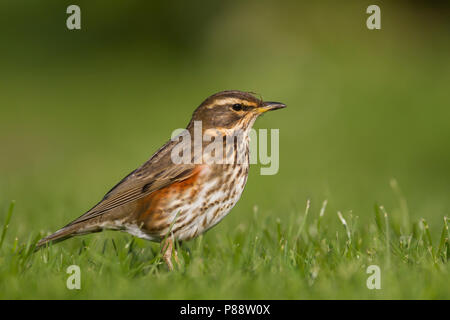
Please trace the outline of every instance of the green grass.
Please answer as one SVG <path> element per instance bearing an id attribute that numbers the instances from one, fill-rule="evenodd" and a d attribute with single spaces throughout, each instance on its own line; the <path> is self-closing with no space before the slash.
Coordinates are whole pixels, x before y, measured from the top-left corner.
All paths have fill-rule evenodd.
<path id="1" fill-rule="evenodd" d="M 365 26 L 367 4 L 357 1 L 286 2 L 250 0 L 191 5 L 167 6 L 153 2 L 103 5 L 81 1 L 83 26 L 79 32 L 69 32 L 65 27 L 66 3 L 9 1 L 0 4 L 7 19 L 0 19 L 0 37 L 6 44 L 1 52 L 0 131 L 0 298 L 149 298 L 290 298 L 401 298 L 450 299 L 448 226 L 450 213 L 450 114 L 448 90 L 450 75 L 447 7 L 405 2 L 381 2 L 382 30 L 370 31 Z M 264 99 L 285 102 L 289 107 L 266 115 L 255 123 L 256 128 L 280 129 L 280 167 L 276 176 L 260 176 L 259 165 L 253 165 L 242 198 L 222 222 L 202 237 L 181 245 L 182 266 L 171 274 L 161 262 L 158 245 L 117 232 L 107 232 L 71 239 L 32 255 L 32 246 L 40 237 L 55 231 L 88 210 L 118 181 L 149 158 L 168 139 L 174 129 L 185 127 L 195 107 L 209 95 L 228 88 L 258 92 Z M 81 267 L 81 291 L 66 289 L 66 269 L 74 263 Z M 381 270 L 381 290 L 369 290 L 366 286 L 368 265 L 378 265 Z"/>
<path id="2" fill-rule="evenodd" d="M 327 212 L 325 201 L 320 212 L 309 212 L 309 201 L 305 212 L 295 212 L 285 221 L 268 217 L 262 218 L 257 208 L 248 213 L 248 219 L 240 224 L 231 232 L 213 231 L 178 248 L 180 263 L 172 273 L 160 259 L 159 246 L 138 238 L 111 232 L 80 238 L 33 253 L 33 246 L 39 238 L 36 234 L 29 237 L 26 242 L 14 241 L 8 243 L 1 249 L 0 286 L 1 298 L 65 298 L 74 299 L 86 298 L 213 299 L 311 299 L 348 299 L 371 298 L 380 299 L 447 299 L 450 294 L 448 283 L 450 249 L 448 223 L 444 216 L 439 243 L 434 244 L 426 221 L 422 219 L 408 226 L 413 231 L 404 233 L 401 225 L 393 223 L 383 206 L 376 206 L 371 223 L 362 225 L 353 213 Z M 66 289 L 66 268 L 73 264 L 81 267 L 81 290 Z M 370 290 L 365 286 L 369 274 L 365 272 L 369 265 L 378 265 L 381 270 L 381 289 Z M 338 219 L 342 225 L 324 226 L 322 219 Z"/>

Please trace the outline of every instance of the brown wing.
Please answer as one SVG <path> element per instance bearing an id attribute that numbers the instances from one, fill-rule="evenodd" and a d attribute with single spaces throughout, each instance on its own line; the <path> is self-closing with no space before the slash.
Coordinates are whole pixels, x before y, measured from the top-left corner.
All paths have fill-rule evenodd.
<path id="1" fill-rule="evenodd" d="M 171 159 L 171 152 L 177 141 L 169 141 L 160 149 L 145 163 L 127 176 L 108 192 L 100 202 L 90 210 L 66 226 L 70 226 L 102 215 L 113 209 L 151 194 L 151 193 L 177 181 L 182 181 L 190 177 L 194 174 L 195 164 L 174 164 Z"/>

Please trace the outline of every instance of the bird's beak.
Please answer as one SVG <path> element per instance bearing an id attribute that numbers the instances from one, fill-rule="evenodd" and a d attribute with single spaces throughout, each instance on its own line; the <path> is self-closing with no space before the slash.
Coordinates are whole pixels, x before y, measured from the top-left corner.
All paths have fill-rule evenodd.
<path id="1" fill-rule="evenodd" d="M 279 109 L 286 108 L 286 105 L 282 103 L 278 102 L 263 102 L 262 106 L 257 108 L 258 113 L 260 113 L 260 114 L 265 112 Z"/>

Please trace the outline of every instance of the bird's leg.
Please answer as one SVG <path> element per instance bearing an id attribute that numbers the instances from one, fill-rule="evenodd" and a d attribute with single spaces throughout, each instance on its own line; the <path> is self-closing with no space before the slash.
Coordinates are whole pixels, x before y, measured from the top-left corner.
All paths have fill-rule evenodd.
<path id="1" fill-rule="evenodd" d="M 179 262 L 177 251 L 175 247 L 174 249 L 174 259 L 177 264 L 180 265 L 180 260 Z"/>
<path id="2" fill-rule="evenodd" d="M 167 265 L 169 270 L 172 271 L 173 269 L 173 265 L 171 259 L 172 257 L 173 241 L 170 237 L 166 239 L 166 240 L 162 245 L 161 254 L 162 252 L 162 257 L 165 262 Z"/>

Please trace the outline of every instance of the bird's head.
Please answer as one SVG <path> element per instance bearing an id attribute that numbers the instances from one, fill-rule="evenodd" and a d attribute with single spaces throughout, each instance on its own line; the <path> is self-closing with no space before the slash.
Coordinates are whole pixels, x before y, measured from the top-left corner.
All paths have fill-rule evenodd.
<path id="1" fill-rule="evenodd" d="M 268 111 L 280 109 L 287 107 L 283 103 L 275 102 L 266 102 L 257 98 L 251 93 L 234 90 L 230 91 L 223 91 L 215 94 L 207 98 L 194 112 L 188 128 L 192 127 L 195 121 L 199 121 L 202 123 L 203 131 L 210 129 L 222 131 L 231 131 L 239 130 L 246 131 L 250 129 L 257 117 Z"/>

